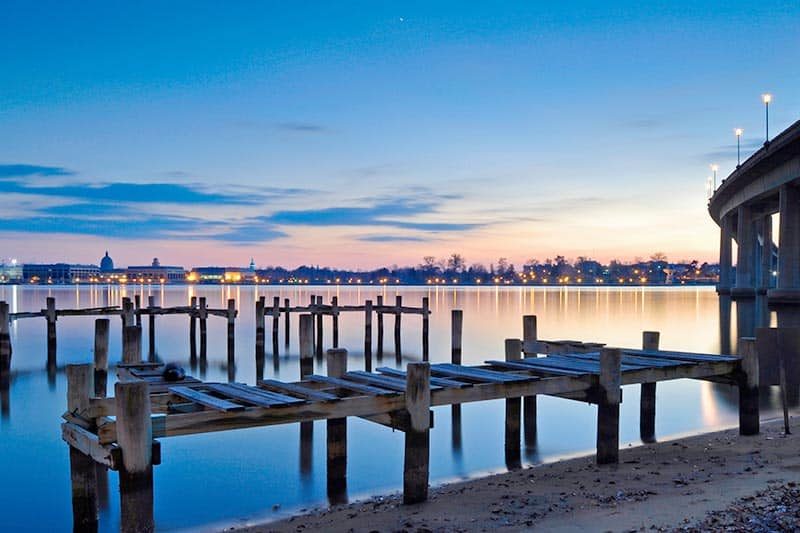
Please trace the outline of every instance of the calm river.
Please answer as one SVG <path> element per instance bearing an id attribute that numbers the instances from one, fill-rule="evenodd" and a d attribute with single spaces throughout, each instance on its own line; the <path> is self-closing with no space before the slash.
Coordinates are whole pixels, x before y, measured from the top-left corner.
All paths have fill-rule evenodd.
<path id="1" fill-rule="evenodd" d="M 190 296 L 206 296 L 210 307 L 224 307 L 226 299 L 235 297 L 240 314 L 236 327 L 236 381 L 255 384 L 254 340 L 254 303 L 258 296 L 290 298 L 293 304 L 308 302 L 309 295 L 338 296 L 340 304 L 358 304 L 383 292 L 388 302 L 401 293 L 406 305 L 420 306 L 422 296 L 429 295 L 432 309 L 430 340 L 431 362 L 449 362 L 450 309 L 464 309 L 464 364 L 476 364 L 491 358 L 503 359 L 503 339 L 522 336 L 522 314 L 537 314 L 539 338 L 595 341 L 624 347 L 640 347 L 642 330 L 660 330 L 662 348 L 713 353 L 734 351 L 737 329 L 752 328 L 752 314 L 720 301 L 712 288 L 444 288 L 314 287 L 306 288 L 189 286 L 69 287 L 0 286 L 0 299 L 9 302 L 12 312 L 42 310 L 47 296 L 55 296 L 59 309 L 119 304 L 122 296 L 154 295 L 158 306 L 187 305 Z M 293 510 L 326 504 L 325 423 L 314 425 L 313 440 L 302 447 L 298 424 L 162 439 L 163 464 L 155 468 L 155 516 L 158 529 L 207 528 L 271 518 Z M 65 364 L 92 361 L 93 319 L 64 317 L 58 319 L 58 372 L 50 377 L 46 371 L 45 319 L 21 319 L 12 325 L 13 358 L 10 390 L 3 391 L 0 424 L 0 528 L 5 529 L 71 530 L 70 482 L 67 446 L 60 440 L 60 417 L 66 406 Z M 504 469 L 504 402 L 498 401 L 463 405 L 461 431 L 453 431 L 449 407 L 438 408 L 431 436 L 431 479 L 434 484 Z M 736 392 L 722 385 L 684 380 L 659 384 L 656 431 L 659 439 L 737 424 Z M 398 491 L 402 483 L 403 434 L 357 419 L 348 420 L 348 496 L 351 500 L 368 495 Z M 595 406 L 540 396 L 537 447 L 523 451 L 523 460 L 532 463 L 593 451 L 595 439 Z M 176 361 L 189 369 L 188 318 L 183 316 L 157 318 L 157 352 L 162 361 Z M 225 319 L 209 317 L 207 381 L 227 381 Z M 284 351 L 282 320 L 279 358 L 274 363 L 268 352 L 266 376 L 291 381 L 299 378 L 297 320 L 293 315 L 291 346 Z M 349 368 L 363 368 L 363 314 L 347 313 L 340 319 L 340 345 L 350 350 Z M 621 442 L 638 444 L 638 387 L 625 387 L 621 421 Z M 418 316 L 403 317 L 403 363 L 421 359 L 421 322 Z M 101 530 L 118 530 L 119 510 L 116 475 L 112 472 L 101 512 Z M 111 363 L 120 360 L 120 320 L 111 320 Z M 388 317 L 384 365 L 393 366 L 392 318 Z M 267 351 L 271 347 L 267 319 Z"/>

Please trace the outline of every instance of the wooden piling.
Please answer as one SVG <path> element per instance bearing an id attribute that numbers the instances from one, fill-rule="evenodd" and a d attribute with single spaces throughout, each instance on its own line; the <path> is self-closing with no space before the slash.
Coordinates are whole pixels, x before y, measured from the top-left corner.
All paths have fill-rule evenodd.
<path id="1" fill-rule="evenodd" d="M 619 460 L 619 411 L 621 400 L 621 350 L 614 348 L 602 348 L 600 355 L 600 368 L 598 394 L 597 441 L 597 454 L 596 458 L 597 464 L 616 464 Z"/>
<path id="2" fill-rule="evenodd" d="M 740 435 L 757 435 L 759 431 L 759 375 L 758 354 L 756 348 L 755 338 L 739 338 L 738 348 L 741 359 L 739 378 L 739 429 Z"/>
<path id="3" fill-rule="evenodd" d="M 110 323 L 108 318 L 97 318 L 95 322 L 94 353 L 94 395 L 98 397 L 105 397 L 107 389 L 108 359 L 109 347 L 109 337 Z"/>
<path id="4" fill-rule="evenodd" d="M 9 306 L 7 302 L 3 301 L 0 304 L 0 375 L 6 377 L 10 375 L 10 371 L 12 352 L 12 347 L 10 335 L 10 323 Z"/>
<path id="5" fill-rule="evenodd" d="M 520 432 L 521 398 L 506 398 L 505 415 L 505 459 L 507 467 L 510 471 L 521 467 Z M 505 339 L 505 361 L 517 361 L 521 359 L 522 349 L 522 342 L 518 339 Z"/>
<path id="6" fill-rule="evenodd" d="M 300 360 L 300 375 L 301 379 L 313 373 L 314 354 L 313 349 L 313 317 L 308 314 L 302 314 L 299 318 L 299 338 Z"/>
<path id="7" fill-rule="evenodd" d="M 264 297 L 261 297 L 256 300 L 255 307 L 255 323 L 256 327 L 255 346 L 255 353 L 256 361 L 263 360 L 265 357 L 265 301 Z"/>
<path id="8" fill-rule="evenodd" d="M 235 299 L 227 299 L 227 313 L 226 317 L 227 321 L 227 360 L 229 369 L 235 366 L 235 321 L 237 313 Z"/>
<path id="9" fill-rule="evenodd" d="M 142 325 L 141 315 L 139 312 L 141 309 L 141 296 L 137 293 L 134 297 L 134 304 L 136 313 L 135 314 L 135 325 L 140 326 Z"/>
<path id="10" fill-rule="evenodd" d="M 272 340 L 273 356 L 279 356 L 279 330 L 280 308 L 280 297 L 276 296 L 273 297 L 272 316 Z"/>
<path id="11" fill-rule="evenodd" d="M 649 383 L 642 383 L 640 397 L 640 437 L 643 442 L 648 443 L 655 442 L 656 391 L 657 387 L 655 382 Z M 659 347 L 660 333 L 656 331 L 644 331 L 642 344 L 643 350 L 657 351 Z"/>
<path id="12" fill-rule="evenodd" d="M 147 382 L 139 380 L 115 383 L 115 390 L 117 442 L 122 452 L 122 461 L 119 469 L 120 505 L 121 511 L 120 528 L 122 532 L 149 532 L 154 531 L 153 498 L 152 426 L 150 417 L 151 409 Z"/>
<path id="13" fill-rule="evenodd" d="M 312 318 L 312 347 L 313 351 L 317 356 L 320 361 L 322 356 L 321 351 L 317 351 L 317 349 L 314 340 L 315 340 L 314 331 L 314 325 L 316 321 L 316 295 L 311 294 L 309 298 L 309 312 Z"/>
<path id="14" fill-rule="evenodd" d="M 148 355 L 151 362 L 155 361 L 156 351 L 155 344 L 156 346 L 155 335 L 155 324 L 156 316 L 152 311 L 155 309 L 155 297 L 151 294 L 148 298 L 148 309 L 152 312 L 149 315 L 148 326 L 148 338 L 149 342 L 148 351 Z"/>
<path id="15" fill-rule="evenodd" d="M 461 364 L 462 358 L 462 341 L 463 319 L 463 311 L 459 309 L 453 309 L 451 312 L 451 362 L 454 364 Z"/>
<path id="16" fill-rule="evenodd" d="M 421 363 L 410 363 L 407 368 L 405 401 L 410 423 L 405 433 L 403 496 L 403 501 L 406 505 L 426 501 L 428 494 L 429 472 L 429 458 L 430 400 L 430 365 L 426 362 Z"/>
<path id="17" fill-rule="evenodd" d="M 429 297 L 426 296 L 422 298 L 422 353 L 423 361 L 429 361 L 429 315 L 430 311 L 429 307 Z"/>
<path id="18" fill-rule="evenodd" d="M 57 341 L 56 322 L 57 318 L 56 309 L 56 301 L 54 297 L 47 297 L 46 302 L 46 312 L 45 316 L 47 323 L 47 366 L 49 370 L 55 370 L 57 363 Z"/>
<path id="19" fill-rule="evenodd" d="M 347 418 L 327 419 L 327 435 L 326 439 L 327 459 L 327 488 L 329 501 L 331 505 L 346 503 L 347 499 L 346 489 L 347 451 Z M 347 371 L 347 351 L 343 349 L 329 349 L 327 353 L 327 375 L 334 378 L 341 378 Z"/>
<path id="20" fill-rule="evenodd" d="M 537 399 L 536 395 L 532 395 L 523 397 L 524 435 L 524 440 L 526 448 L 535 448 L 537 444 L 538 425 L 537 418 Z M 522 346 L 523 356 L 535 356 L 538 336 L 537 319 L 536 315 L 527 315 L 523 317 L 523 341 Z"/>
<path id="21" fill-rule="evenodd" d="M 128 364 L 139 363 L 142 361 L 141 352 L 141 326 L 132 325 L 124 328 L 123 333 L 123 347 L 122 362 Z"/>
<path id="22" fill-rule="evenodd" d="M 94 459 L 69 445 L 70 473 L 74 531 L 97 531 L 99 515 L 97 474 Z M 67 365 L 67 408 L 70 413 L 83 413 L 89 406 L 90 394 L 90 388 L 92 384 L 91 373 L 91 364 Z"/>
<path id="23" fill-rule="evenodd" d="M 208 315 L 207 310 L 206 297 L 199 297 L 199 307 L 198 314 L 200 334 L 200 360 L 205 361 L 207 357 L 207 319 Z"/>
<path id="24" fill-rule="evenodd" d="M 372 356 L 371 352 L 372 348 L 372 320 L 373 308 L 371 300 L 365 300 L 365 326 L 364 349 L 365 371 L 370 372 L 372 368 Z"/>
<path id="25" fill-rule="evenodd" d="M 285 297 L 284 302 L 284 311 L 285 331 L 284 329 L 285 337 L 285 346 L 288 347 L 290 346 L 290 299 Z"/>
<path id="26" fill-rule="evenodd" d="M 197 300 L 197 296 L 192 296 L 190 299 L 190 306 L 192 310 L 189 315 L 189 329 L 190 351 L 190 361 L 193 367 L 197 358 L 197 335 L 196 328 L 197 322 L 196 318 Z"/>
<path id="27" fill-rule="evenodd" d="M 323 300 L 322 296 L 316 296 L 316 303 L 317 308 L 316 317 L 316 351 L 317 357 L 321 358 L 324 350 L 323 345 L 323 315 L 321 309 L 322 304 L 323 306 Z"/>
<path id="28" fill-rule="evenodd" d="M 394 335 L 395 353 L 396 361 L 400 362 L 402 358 L 401 345 L 401 323 L 402 315 L 401 311 L 402 303 L 402 295 L 396 295 L 396 305 L 394 323 Z"/>
<path id="29" fill-rule="evenodd" d="M 333 348 L 339 348 L 339 314 L 338 297 L 334 295 L 331 299 L 332 317 L 332 342 Z"/>
<path id="30" fill-rule="evenodd" d="M 376 352 L 378 360 L 382 360 L 384 344 L 384 314 L 382 310 L 384 304 L 383 295 L 377 295 L 376 303 L 378 308 L 377 317 L 377 343 Z"/>

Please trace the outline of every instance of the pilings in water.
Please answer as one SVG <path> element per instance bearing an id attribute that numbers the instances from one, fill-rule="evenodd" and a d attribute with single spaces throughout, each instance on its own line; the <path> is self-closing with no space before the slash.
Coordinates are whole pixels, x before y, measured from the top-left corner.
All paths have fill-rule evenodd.
<path id="1" fill-rule="evenodd" d="M 596 458 L 597 464 L 615 464 L 619 462 L 619 416 L 621 399 L 621 350 L 614 348 L 603 348 L 600 352 L 600 370 L 598 384 L 597 446 L 597 453 Z"/>
<path id="2" fill-rule="evenodd" d="M 47 366 L 48 372 L 54 373 L 57 365 L 57 342 L 56 321 L 57 319 L 55 298 L 51 297 L 47 297 L 46 302 L 46 312 L 45 316 L 47 323 Z"/>
<path id="3" fill-rule="evenodd" d="M 536 395 L 532 395 L 523 397 L 524 435 L 524 441 L 527 450 L 535 450 L 537 443 L 537 399 Z M 536 354 L 536 344 L 538 335 L 537 330 L 537 317 L 534 315 L 525 315 L 523 318 L 523 331 L 522 350 L 524 354 Z"/>
<path id="4" fill-rule="evenodd" d="M 202 367 L 206 366 L 207 356 L 207 319 L 208 315 L 206 297 L 199 297 L 199 307 L 197 313 L 199 322 L 200 340 L 200 354 L 199 354 L 201 366 Z"/>
<path id="5" fill-rule="evenodd" d="M 521 398 L 517 397 L 505 399 L 505 461 L 508 469 L 513 470 L 521 467 L 520 445 L 521 411 Z M 519 339 L 505 339 L 505 358 L 506 362 L 510 362 L 519 361 L 522 357 L 522 341 Z"/>
<path id="6" fill-rule="evenodd" d="M 196 366 L 197 356 L 197 319 L 195 311 L 197 307 L 197 297 L 193 295 L 190 299 L 190 307 L 192 312 L 189 315 L 189 327 L 190 361 L 192 367 Z"/>
<path id="7" fill-rule="evenodd" d="M 365 305 L 364 348 L 365 371 L 371 371 L 372 365 L 372 316 L 373 312 L 371 300 L 366 300 Z"/>
<path id="8" fill-rule="evenodd" d="M 409 424 L 405 431 L 403 486 L 403 500 L 405 504 L 413 504 L 427 500 L 429 480 L 430 440 L 429 432 L 431 419 L 430 412 L 431 401 L 430 390 L 430 363 L 410 363 L 407 367 L 405 401 L 409 419 Z"/>
<path id="9" fill-rule="evenodd" d="M 263 370 L 265 358 L 265 297 L 262 296 L 256 300 L 255 307 L 255 355 L 258 380 L 263 377 Z"/>
<path id="10" fill-rule="evenodd" d="M 10 335 L 10 323 L 9 306 L 4 300 L 0 304 L 0 380 L 4 381 L 9 379 L 12 353 L 12 347 Z"/>
<path id="11" fill-rule="evenodd" d="M 105 397 L 107 389 L 108 359 L 109 349 L 109 335 L 110 321 L 106 318 L 100 318 L 95 320 L 94 355 L 94 394 L 98 397 Z"/>
<path id="12" fill-rule="evenodd" d="M 376 354 L 378 361 L 381 361 L 383 357 L 384 341 L 384 320 L 383 313 L 378 313 L 377 318 L 377 339 Z M 376 300 L 377 305 L 379 308 L 383 307 L 384 303 L 382 295 L 377 295 Z"/>
<path id="13" fill-rule="evenodd" d="M 337 418 L 327 420 L 326 446 L 327 458 L 327 488 L 328 498 L 331 505 L 347 503 L 347 418 Z M 330 378 L 341 378 L 347 373 L 347 350 L 336 348 L 327 351 L 327 373 Z"/>
<path id="14" fill-rule="evenodd" d="M 739 378 L 739 426 L 741 435 L 757 435 L 759 431 L 759 364 L 755 338 L 740 338 L 738 345 L 739 354 L 742 359 L 741 364 L 741 372 Z"/>
<path id="15" fill-rule="evenodd" d="M 640 404 L 640 437 L 643 442 L 648 443 L 655 442 L 656 391 L 656 382 L 644 383 L 641 385 Z M 644 331 L 643 336 L 642 349 L 648 351 L 657 351 L 659 348 L 660 333 L 655 331 Z"/>
<path id="16" fill-rule="evenodd" d="M 227 304 L 227 314 L 226 318 L 227 322 L 227 355 L 228 377 L 229 382 L 235 381 L 235 321 L 237 314 L 235 299 L 228 299 Z"/>
<path id="17" fill-rule="evenodd" d="M 154 312 L 151 312 L 156 308 L 155 301 L 155 297 L 151 294 L 148 298 L 148 310 L 150 311 L 148 319 L 148 338 L 149 342 L 148 351 L 148 360 L 152 362 L 155 361 L 156 353 L 155 322 L 156 316 Z"/>
<path id="18" fill-rule="evenodd" d="M 394 316 L 394 334 L 395 356 L 396 362 L 401 362 L 402 355 L 401 348 L 401 325 L 402 313 L 401 309 L 402 305 L 402 295 L 396 295 L 396 310 Z"/>
<path id="19" fill-rule="evenodd" d="M 97 531 L 99 516 L 97 472 L 94 459 L 70 445 L 69 452 L 73 516 L 73 531 Z M 91 365 L 87 364 L 67 365 L 67 410 L 71 413 L 78 413 L 86 410 L 89 406 L 89 400 L 92 392 Z M 146 413 L 149 422 L 149 409 Z"/>
<path id="20" fill-rule="evenodd" d="M 460 365 L 462 361 L 462 342 L 463 320 L 463 311 L 459 309 L 453 309 L 451 312 L 451 363 Z M 451 437 L 453 449 L 458 452 L 460 452 L 462 445 L 461 418 L 461 404 L 453 404 L 451 407 Z"/>
<path id="21" fill-rule="evenodd" d="M 280 297 L 276 296 L 273 298 L 273 302 L 271 314 L 272 318 L 272 341 L 273 357 L 278 357 L 279 353 L 279 329 L 280 307 Z"/>

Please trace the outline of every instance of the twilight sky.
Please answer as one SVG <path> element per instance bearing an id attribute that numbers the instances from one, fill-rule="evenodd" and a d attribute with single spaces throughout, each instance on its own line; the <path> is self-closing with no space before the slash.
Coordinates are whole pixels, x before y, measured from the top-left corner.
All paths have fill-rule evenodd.
<path id="1" fill-rule="evenodd" d="M 743 155 L 764 142 L 762 92 L 773 92 L 769 127 L 774 134 L 800 118 L 800 10 L 796 0 L 784 2 L 692 2 L 481 2 L 285 2 L 186 3 L 2 2 L 0 17 L 0 260 L 96 262 L 107 248 L 118 265 L 140 264 L 157 255 L 165 265 L 247 264 L 253 256 L 259 266 L 313 264 L 356 267 L 418 263 L 424 255 L 464 254 L 469 262 L 491 262 L 504 255 L 514 262 L 562 255 L 630 259 L 662 250 L 672 259 L 716 260 L 718 232 L 706 212 L 705 184 L 710 162 L 720 164 L 720 179 L 737 163 L 733 127 L 744 127 Z"/>

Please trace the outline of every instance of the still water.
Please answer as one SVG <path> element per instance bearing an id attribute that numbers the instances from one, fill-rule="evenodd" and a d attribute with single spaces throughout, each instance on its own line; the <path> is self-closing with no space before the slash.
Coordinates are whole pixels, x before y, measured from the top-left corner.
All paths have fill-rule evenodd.
<path id="1" fill-rule="evenodd" d="M 539 338 L 593 341 L 628 347 L 640 347 L 642 330 L 660 330 L 662 348 L 713 353 L 734 351 L 737 328 L 753 328 L 755 310 L 744 313 L 729 302 L 721 302 L 712 288 L 443 288 L 315 287 L 307 288 L 186 286 L 72 287 L 0 286 L 0 299 L 9 302 L 12 312 L 42 310 L 47 296 L 55 296 L 58 309 L 120 304 L 121 297 L 141 294 L 144 303 L 151 294 L 160 306 L 187 305 L 191 296 L 206 296 L 210 307 L 224 308 L 227 298 L 236 298 L 239 315 L 236 325 L 236 381 L 256 383 L 254 304 L 259 296 L 290 298 L 293 304 L 306 304 L 311 294 L 323 295 L 326 302 L 336 294 L 341 304 L 359 304 L 382 293 L 389 302 L 402 293 L 405 305 L 419 306 L 423 296 L 431 297 L 430 361 L 449 362 L 450 309 L 464 309 L 463 363 L 472 364 L 503 356 L 503 339 L 522 336 L 522 314 L 537 314 Z M 155 515 L 158 529 L 213 527 L 271 518 L 295 510 L 327 503 L 325 472 L 325 423 L 314 423 L 313 438 L 302 444 L 298 424 L 162 439 L 162 465 L 155 467 Z M 41 318 L 18 320 L 12 326 L 12 376 L 9 391 L 3 391 L 0 422 L 0 527 L 7 529 L 71 530 L 70 482 L 67 447 L 60 439 L 60 416 L 66 406 L 65 364 L 92 362 L 93 318 L 61 317 L 58 321 L 58 370 L 54 375 L 46 373 L 46 322 Z M 437 408 L 431 438 L 431 482 L 436 483 L 504 470 L 504 402 L 496 401 L 463 405 L 461 427 L 452 427 L 449 407 Z M 658 384 L 656 432 L 659 438 L 735 425 L 737 421 L 736 391 L 722 385 L 682 380 Z M 402 482 L 403 434 L 356 418 L 348 421 L 348 499 L 400 490 Z M 551 397 L 539 397 L 537 446 L 523 451 L 523 461 L 530 464 L 594 450 L 596 407 Z M 160 360 L 178 362 L 189 369 L 188 317 L 170 316 L 156 319 L 157 352 Z M 210 316 L 208 327 L 208 363 L 204 379 L 227 382 L 225 320 Z M 279 358 L 273 360 L 268 353 L 266 377 L 295 381 L 299 376 L 297 315 L 293 315 L 291 342 L 285 349 L 282 320 Z M 363 368 L 363 314 L 346 312 L 340 320 L 340 345 L 350 350 L 349 369 Z M 625 387 L 621 415 L 621 443 L 638 444 L 638 387 Z M 417 316 L 403 316 L 403 364 L 421 359 L 421 319 Z M 116 475 L 112 471 L 101 507 L 101 530 L 117 531 L 119 516 Z M 121 344 L 120 320 L 111 320 L 111 365 L 119 360 Z M 384 365 L 393 366 L 392 318 L 388 316 Z M 267 351 L 271 347 L 267 318 Z M 321 362 L 314 371 L 326 372 Z M 757 320 L 770 322 L 769 314 Z"/>

